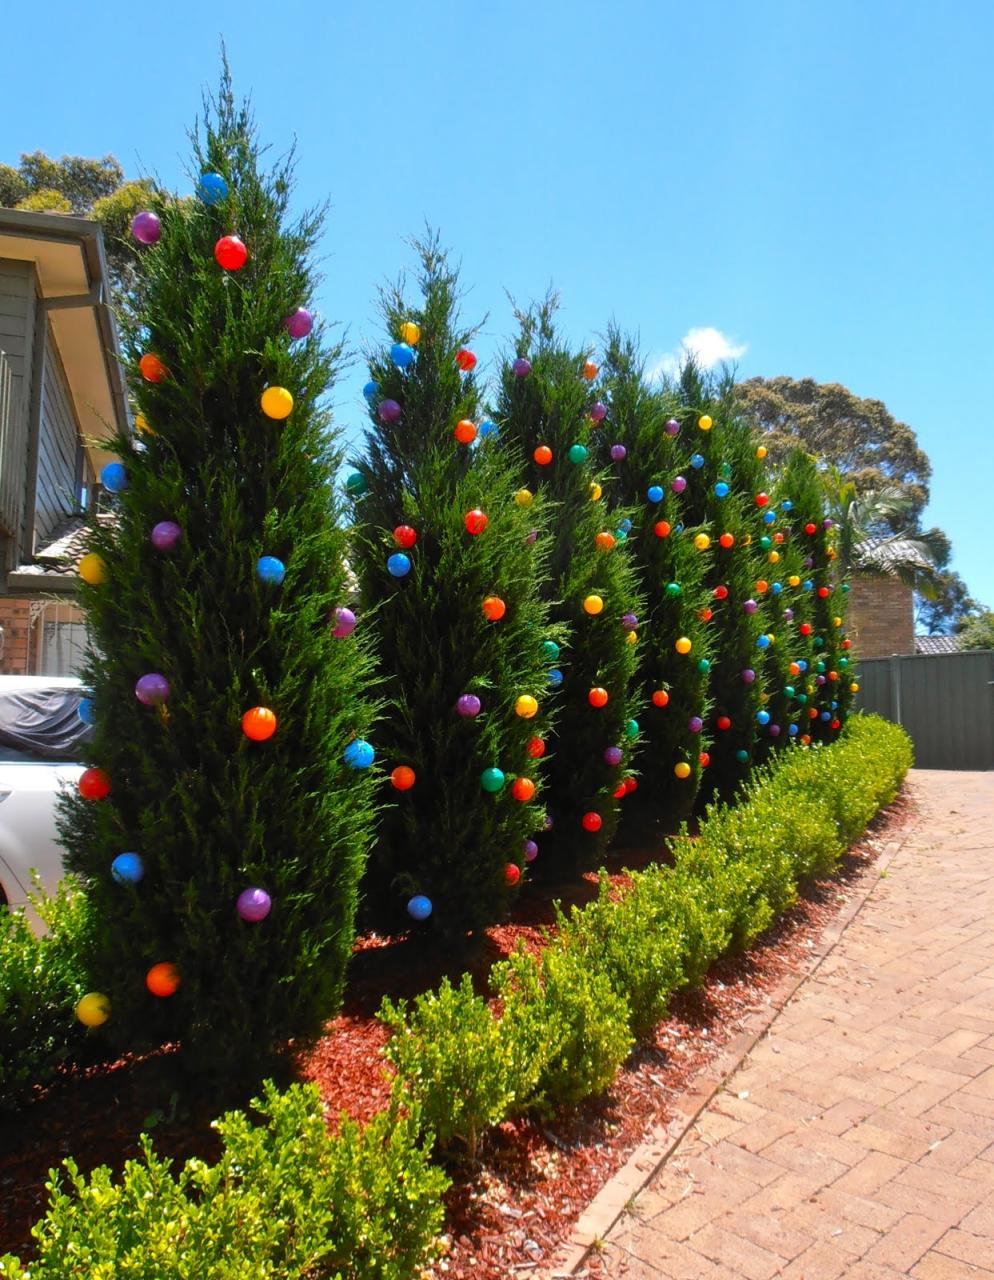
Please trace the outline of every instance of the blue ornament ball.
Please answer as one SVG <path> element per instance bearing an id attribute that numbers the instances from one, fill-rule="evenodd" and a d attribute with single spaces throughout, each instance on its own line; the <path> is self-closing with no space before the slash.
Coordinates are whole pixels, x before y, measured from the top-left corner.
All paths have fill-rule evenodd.
<path id="1" fill-rule="evenodd" d="M 85 697 L 80 700 L 78 707 L 78 715 L 82 723 L 93 726 L 96 722 L 95 704 L 90 697 Z"/>
<path id="2" fill-rule="evenodd" d="M 197 189 L 198 196 L 205 204 L 213 206 L 221 202 L 227 197 L 229 190 L 228 183 L 222 175 L 212 172 L 206 172 L 201 175 Z"/>
<path id="3" fill-rule="evenodd" d="M 661 486 L 657 485 L 651 485 L 647 491 L 647 497 L 650 502 L 657 503 L 663 500 L 664 492 Z"/>
<path id="4" fill-rule="evenodd" d="M 795 723 L 791 723 L 788 727 L 788 734 L 791 736 L 796 736 L 799 731 L 798 725 Z"/>
<path id="5" fill-rule="evenodd" d="M 349 743 L 343 754 L 343 758 L 346 764 L 355 769 L 367 769 L 373 764 L 375 756 L 373 747 L 363 739 L 356 739 Z"/>
<path id="6" fill-rule="evenodd" d="M 626 534 L 631 532 L 633 525 L 631 519 L 625 518 L 620 523 L 619 528 L 625 532 Z"/>
<path id="7" fill-rule="evenodd" d="M 764 634 L 759 636 L 757 639 L 757 646 L 761 649 L 767 649 L 770 645 L 770 641 L 768 636 Z"/>
<path id="8" fill-rule="evenodd" d="M 415 353 L 413 348 L 408 343 L 400 342 L 392 345 L 390 352 L 390 357 L 396 367 L 403 370 L 409 368 L 413 363 L 415 359 Z"/>
<path id="9" fill-rule="evenodd" d="M 770 588 L 771 592 L 775 595 L 781 594 L 782 590 L 782 584 L 779 582 L 773 582 Z"/>
<path id="10" fill-rule="evenodd" d="M 479 438 L 487 438 L 496 435 L 498 430 L 497 426 L 492 420 L 486 419 L 479 424 L 478 433 Z"/>
<path id="11" fill-rule="evenodd" d="M 415 920 L 421 922 L 429 918 L 432 913 L 433 905 L 430 899 L 424 895 L 415 895 L 407 902 L 407 913 Z"/>
<path id="12" fill-rule="evenodd" d="M 108 463 L 102 470 L 100 479 L 103 487 L 112 493 L 120 493 L 127 489 L 128 483 L 125 466 L 119 462 Z"/>
<path id="13" fill-rule="evenodd" d="M 784 511 L 787 512 L 791 510 L 793 505 L 791 500 L 787 499 L 782 501 L 781 506 Z M 796 732 L 796 725 L 795 730 Z"/>
<path id="14" fill-rule="evenodd" d="M 773 510 L 768 510 L 763 513 L 763 522 L 768 525 L 774 523 L 776 519 L 776 512 Z"/>
<path id="15" fill-rule="evenodd" d="M 134 852 L 126 852 L 118 855 L 113 859 L 111 866 L 111 874 L 118 883 L 138 883 L 144 877 L 144 867 L 143 860 L 140 855 Z"/>
<path id="16" fill-rule="evenodd" d="M 260 581 L 268 585 L 278 586 L 283 583 L 286 573 L 286 567 L 280 559 L 272 556 L 262 556 L 257 562 L 256 569 L 257 575 Z"/>
<path id="17" fill-rule="evenodd" d="M 395 553 L 388 558 L 387 563 L 388 572 L 393 576 L 397 578 L 405 577 L 411 571 L 411 560 L 407 555 L 400 553 Z"/>
<path id="18" fill-rule="evenodd" d="M 823 721 L 828 722 L 831 718 L 831 713 L 827 710 L 821 712 L 819 718 Z"/>
<path id="19" fill-rule="evenodd" d="M 379 385 L 375 380 L 370 380 L 363 386 L 363 395 L 367 402 L 371 402 L 375 399 L 379 392 Z"/>
<path id="20" fill-rule="evenodd" d="M 809 579 L 804 581 L 803 588 L 807 591 L 812 590 L 814 586 L 813 581 Z"/>
<path id="21" fill-rule="evenodd" d="M 757 714 L 757 722 L 761 725 L 765 725 L 769 724 L 771 718 L 769 713 L 764 710 L 760 710 Z"/>
<path id="22" fill-rule="evenodd" d="M 720 481 L 715 484 L 714 490 L 717 497 L 722 498 L 727 497 L 730 491 L 729 485 L 723 481 Z"/>
<path id="23" fill-rule="evenodd" d="M 694 469 L 700 469 L 704 466 L 705 460 L 703 456 L 698 453 L 696 453 L 691 456 L 690 463 Z"/>
<path id="24" fill-rule="evenodd" d="M 559 688 L 563 683 L 564 678 L 563 673 L 559 668 L 551 668 L 548 674 L 548 683 L 551 688 Z"/>

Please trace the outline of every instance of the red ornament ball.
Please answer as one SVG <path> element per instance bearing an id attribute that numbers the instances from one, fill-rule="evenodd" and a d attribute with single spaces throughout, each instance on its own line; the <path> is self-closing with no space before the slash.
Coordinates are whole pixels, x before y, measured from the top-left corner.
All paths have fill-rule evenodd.
<path id="1" fill-rule="evenodd" d="M 505 884 L 509 887 L 513 887 L 517 885 L 521 878 L 521 870 L 516 864 L 508 863 L 505 867 L 504 876 Z"/>
<path id="2" fill-rule="evenodd" d="M 850 639 L 846 639 L 842 641 L 841 646 L 844 650 L 850 649 L 852 643 Z"/>
<path id="3" fill-rule="evenodd" d="M 607 691 L 601 687 L 593 687 L 588 694 L 588 701 L 591 706 L 597 708 L 601 708 L 605 706 L 609 700 L 609 696 Z"/>
<path id="4" fill-rule="evenodd" d="M 713 594 L 714 598 L 718 600 L 723 600 L 727 599 L 729 592 L 727 586 L 719 585 L 714 589 Z"/>
<path id="5" fill-rule="evenodd" d="M 726 731 L 731 728 L 731 719 L 726 715 L 722 715 L 717 718 L 716 725 L 719 730 Z"/>
<path id="6" fill-rule="evenodd" d="M 535 783 L 531 778 L 525 777 L 518 777 L 512 785 L 511 792 L 514 799 L 524 803 L 529 801 L 534 797 L 536 789 Z"/>
<path id="7" fill-rule="evenodd" d="M 703 767 L 707 767 L 710 763 L 710 758 L 709 753 L 705 751 L 700 753 L 699 758 L 700 765 Z"/>
<path id="8" fill-rule="evenodd" d="M 486 514 L 481 509 L 477 508 L 466 513 L 464 520 L 465 527 L 468 533 L 472 535 L 477 535 L 483 532 L 487 527 L 489 520 Z"/>
<path id="9" fill-rule="evenodd" d="M 144 380 L 154 383 L 164 380 L 168 375 L 168 370 L 160 358 L 153 353 L 146 353 L 139 360 L 139 370 Z"/>
<path id="10" fill-rule="evenodd" d="M 621 781 L 612 793 L 613 798 L 618 799 L 623 799 L 627 793 L 627 788 L 624 781 Z"/>
<path id="11" fill-rule="evenodd" d="M 729 549 L 734 545 L 734 536 L 728 532 L 723 532 L 719 538 L 719 543 L 722 548 Z"/>
<path id="12" fill-rule="evenodd" d="M 768 495 L 764 492 L 759 492 L 755 498 L 755 502 L 758 507 L 763 507 L 767 505 L 769 501 Z"/>
<path id="13" fill-rule="evenodd" d="M 469 445 L 476 439 L 477 433 L 477 429 L 475 425 L 471 420 L 465 419 L 459 421 L 454 429 L 453 434 L 458 443 Z"/>
<path id="14" fill-rule="evenodd" d="M 416 775 L 414 770 L 408 766 L 403 765 L 395 767 L 391 774 L 391 782 L 394 788 L 400 791 L 406 791 L 410 789 L 414 786 L 416 779 Z"/>
<path id="15" fill-rule="evenodd" d="M 815 534 L 817 530 L 817 526 L 812 522 L 810 522 L 805 525 L 804 530 L 807 535 L 811 536 Z"/>
<path id="16" fill-rule="evenodd" d="M 248 253 L 246 246 L 238 236 L 230 235 L 220 238 L 216 243 L 214 249 L 214 256 L 219 265 L 226 270 L 233 271 L 241 269 L 247 261 Z"/>
<path id="17" fill-rule="evenodd" d="M 163 962 L 152 966 L 146 974 L 146 986 L 150 993 L 161 998 L 171 997 L 180 986 L 180 976 L 176 966 L 170 963 Z"/>
<path id="18" fill-rule="evenodd" d="M 603 821 L 600 814 L 591 811 L 586 813 L 582 816 L 581 823 L 585 831 L 592 833 L 599 831 L 602 827 Z"/>
<path id="19" fill-rule="evenodd" d="M 401 548 L 405 549 L 409 549 L 414 546 L 417 540 L 417 533 L 413 527 L 406 525 L 400 525 L 395 528 L 393 532 L 393 537 L 396 545 Z"/>
<path id="20" fill-rule="evenodd" d="M 668 691 L 659 688 L 652 693 L 652 702 L 656 707 L 663 708 L 667 706 L 670 700 Z"/>
<path id="21" fill-rule="evenodd" d="M 813 720 L 817 718 L 819 713 L 816 707 L 812 707 L 808 708 L 808 717 Z"/>
<path id="22" fill-rule="evenodd" d="M 490 621 L 495 621 L 500 620 L 505 616 L 507 608 L 506 604 L 500 597 L 494 596 L 489 596 L 484 599 L 482 606 L 484 616 Z"/>
<path id="23" fill-rule="evenodd" d="M 698 616 L 700 620 L 707 622 L 713 619 L 713 611 L 709 608 L 705 607 L 698 611 Z"/>
<path id="24" fill-rule="evenodd" d="M 246 711 L 242 718 L 241 725 L 243 732 L 250 740 L 258 742 L 268 740 L 276 732 L 277 724 L 277 718 L 273 711 L 264 707 L 256 707 Z"/>
<path id="25" fill-rule="evenodd" d="M 658 522 L 654 526 L 654 535 L 662 539 L 670 535 L 672 527 L 668 521 L 663 520 Z"/>
<path id="26" fill-rule="evenodd" d="M 107 797 L 111 790 L 111 781 L 109 776 L 104 770 L 97 768 L 88 768 L 81 774 L 78 783 L 79 794 L 86 800 L 101 800 Z"/>
<path id="27" fill-rule="evenodd" d="M 820 598 L 824 599 L 828 597 L 830 593 L 829 587 L 822 585 L 817 590 L 817 594 Z"/>
<path id="28" fill-rule="evenodd" d="M 802 623 L 799 627 L 799 633 L 804 636 L 810 635 L 812 631 L 812 626 L 808 623 Z"/>
<path id="29" fill-rule="evenodd" d="M 626 793 L 632 793 L 638 789 L 638 782 L 636 778 L 630 776 L 624 779 L 624 785 Z"/>
<path id="30" fill-rule="evenodd" d="M 545 741 L 537 736 L 533 736 L 527 743 L 526 751 L 529 757 L 535 759 L 540 758 L 544 755 L 546 747 Z"/>
<path id="31" fill-rule="evenodd" d="M 841 726 L 841 722 L 837 718 L 830 721 L 830 728 L 834 730 L 838 730 Z"/>
<path id="32" fill-rule="evenodd" d="M 477 362 L 477 357 L 470 349 L 462 348 L 456 353 L 455 362 L 460 370 L 464 372 L 468 372 L 474 368 Z"/>
<path id="33" fill-rule="evenodd" d="M 552 461 L 553 455 L 551 448 L 545 445 L 540 445 L 533 451 L 533 458 L 536 464 L 543 466 L 549 465 Z"/>

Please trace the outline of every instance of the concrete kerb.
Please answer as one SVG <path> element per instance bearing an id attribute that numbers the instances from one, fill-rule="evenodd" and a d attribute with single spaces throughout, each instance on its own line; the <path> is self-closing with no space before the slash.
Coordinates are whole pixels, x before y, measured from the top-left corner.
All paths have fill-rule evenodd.
<path id="1" fill-rule="evenodd" d="M 676 1113 L 670 1121 L 654 1127 L 578 1218 L 566 1244 L 550 1267 L 538 1274 L 546 1280 L 567 1280 L 578 1277 L 580 1269 L 622 1216 L 632 1200 L 654 1179 L 702 1113 L 756 1045 L 768 1033 L 779 1014 L 803 984 L 816 974 L 871 897 L 883 873 L 924 822 L 924 815 L 917 814 L 898 838 L 889 843 L 869 865 L 877 874 L 868 878 L 866 890 L 852 898 L 820 937 L 818 946 L 801 972 L 786 978 L 774 989 L 768 1006 L 748 1018 L 746 1026 L 725 1046 L 719 1055 L 673 1104 Z"/>

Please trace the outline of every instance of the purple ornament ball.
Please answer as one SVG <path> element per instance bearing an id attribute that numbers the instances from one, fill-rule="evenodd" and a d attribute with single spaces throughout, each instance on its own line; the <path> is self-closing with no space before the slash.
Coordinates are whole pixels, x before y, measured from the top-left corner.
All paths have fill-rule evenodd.
<path id="1" fill-rule="evenodd" d="M 826 678 L 823 674 L 816 675 L 816 684 L 819 686 L 824 686 L 826 682 Z"/>
<path id="2" fill-rule="evenodd" d="M 589 415 L 593 422 L 601 422 L 606 417 L 607 411 L 606 405 L 602 401 L 597 401 L 591 406 Z"/>
<path id="3" fill-rule="evenodd" d="M 154 525 L 150 535 L 150 539 L 155 549 L 161 552 L 168 552 L 174 549 L 182 535 L 182 527 L 174 521 L 162 521 Z"/>
<path id="4" fill-rule="evenodd" d="M 512 365 L 512 371 L 515 377 L 521 378 L 525 377 L 531 373 L 532 366 L 529 360 L 523 357 L 516 358 Z"/>
<path id="5" fill-rule="evenodd" d="M 741 676 L 743 682 L 750 684 L 754 682 L 756 677 L 755 670 L 747 668 L 742 671 Z"/>
<path id="6" fill-rule="evenodd" d="M 825 518 L 822 523 L 825 530 L 831 529 L 834 525 L 834 521 L 830 518 Z"/>
<path id="7" fill-rule="evenodd" d="M 627 455 L 627 448 L 618 442 L 610 447 L 610 456 L 612 460 L 617 461 L 624 460 Z"/>
<path id="8" fill-rule="evenodd" d="M 531 529 L 525 539 L 526 544 L 532 545 L 537 541 L 538 535 L 538 529 Z"/>
<path id="9" fill-rule="evenodd" d="M 814 564 L 814 561 L 812 557 L 806 557 L 803 562 L 805 568 L 812 568 Z"/>
<path id="10" fill-rule="evenodd" d="M 794 617 L 794 611 L 790 608 L 786 608 L 783 613 L 783 616 L 786 621 L 792 621 Z"/>
<path id="11" fill-rule="evenodd" d="M 270 912 L 272 905 L 270 895 L 263 889 L 256 887 L 252 887 L 244 890 L 238 897 L 236 907 L 239 916 L 247 922 L 256 923 L 266 918 Z"/>
<path id="12" fill-rule="evenodd" d="M 155 706 L 163 703 L 169 698 L 170 688 L 168 680 L 161 673 L 149 673 L 139 678 L 135 686 L 135 694 L 138 700 L 145 706 Z"/>
<path id="13" fill-rule="evenodd" d="M 748 614 L 754 614 L 757 610 L 758 606 L 756 601 L 750 598 L 743 602 L 743 609 Z"/>
<path id="14" fill-rule="evenodd" d="M 677 476 L 672 482 L 671 487 L 674 493 L 680 494 L 686 489 L 687 483 L 686 479 L 681 476 Z"/>
<path id="15" fill-rule="evenodd" d="M 523 840 L 522 850 L 524 858 L 527 863 L 531 863 L 537 858 L 539 850 L 536 842 L 530 839 Z"/>
<path id="16" fill-rule="evenodd" d="M 621 622 L 622 628 L 626 631 L 633 631 L 638 625 L 638 617 L 634 613 L 628 612 L 622 615 Z"/>
<path id="17" fill-rule="evenodd" d="M 456 708 L 459 715 L 468 718 L 472 718 L 476 716 L 480 713 L 482 704 L 480 700 L 476 695 L 468 694 L 462 694 L 457 701 Z"/>
<path id="18" fill-rule="evenodd" d="M 546 831 L 552 830 L 554 826 L 554 820 L 551 814 L 546 813 L 543 817 L 543 830 Z"/>
<path id="19" fill-rule="evenodd" d="M 333 638 L 345 638 L 352 634 L 356 626 L 357 621 L 355 613 L 347 607 L 336 607 L 334 614 L 335 624 L 333 630 Z"/>
<path id="20" fill-rule="evenodd" d="M 697 716 L 693 716 L 688 721 L 688 728 L 691 733 L 700 733 L 703 728 L 703 722 L 701 718 Z"/>
<path id="21" fill-rule="evenodd" d="M 133 218 L 131 225 L 132 234 L 136 240 L 145 245 L 155 244 L 161 237 L 161 225 L 159 217 L 151 211 L 142 211 Z"/>
<path id="22" fill-rule="evenodd" d="M 295 340 L 305 338 L 311 333 L 313 326 L 313 316 L 306 308 L 300 307 L 284 319 L 284 326 L 291 338 Z"/>
<path id="23" fill-rule="evenodd" d="M 680 425 L 678 421 L 674 419 L 669 419 L 665 425 L 665 429 L 667 434 L 673 437 L 679 434 L 680 429 Z"/>
<path id="24" fill-rule="evenodd" d="M 397 401 L 390 399 L 385 399 L 380 404 L 378 408 L 378 415 L 381 421 L 385 423 L 395 423 L 400 419 L 401 413 L 401 406 Z"/>
<path id="25" fill-rule="evenodd" d="M 621 748 L 614 746 L 610 746 L 604 750 L 603 756 L 605 763 L 611 766 L 616 766 L 621 763 L 623 756 Z"/>
<path id="26" fill-rule="evenodd" d="M 769 726 L 769 732 L 771 736 L 778 737 L 781 732 L 781 726 L 772 722 Z"/>

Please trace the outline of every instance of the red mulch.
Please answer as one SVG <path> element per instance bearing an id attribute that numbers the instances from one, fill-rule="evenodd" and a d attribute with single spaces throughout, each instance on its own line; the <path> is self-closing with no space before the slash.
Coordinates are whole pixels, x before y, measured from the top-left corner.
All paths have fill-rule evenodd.
<path id="1" fill-rule="evenodd" d="M 552 1122 L 505 1122 L 489 1137 L 474 1167 L 453 1169 L 454 1182 L 447 1198 L 447 1252 L 433 1274 L 459 1280 L 497 1280 L 511 1274 L 527 1275 L 550 1260 L 578 1215 L 654 1124 L 669 1117 L 671 1101 L 740 1027 L 745 1016 L 769 1003 L 770 992 L 787 973 L 798 971 L 822 929 L 870 875 L 867 862 L 907 819 L 911 802 L 903 796 L 882 816 L 832 879 L 816 885 L 745 955 L 718 963 L 701 989 L 676 997 L 652 1044 L 639 1047 L 609 1092 Z M 152 1126 L 157 1151 L 181 1161 L 192 1155 L 215 1160 L 218 1146 L 210 1125 L 217 1108 L 205 1106 L 176 1116 L 161 1069 L 171 1052 L 168 1046 L 156 1054 L 74 1069 L 39 1093 L 33 1105 L 6 1119 L 0 1127 L 0 1249 L 31 1256 L 30 1226 L 45 1210 L 47 1172 L 71 1154 L 85 1171 L 103 1162 L 117 1168 L 138 1152 L 137 1135 Z M 383 994 L 411 997 L 468 968 L 483 990 L 491 963 L 511 952 L 519 940 L 536 947 L 553 919 L 552 900 L 584 902 L 596 895 L 596 876 L 577 884 L 523 895 L 509 923 L 489 929 L 471 953 L 455 958 L 419 934 L 399 940 L 367 936 L 357 942 L 345 1009 L 299 1065 L 302 1077 L 316 1081 L 333 1117 L 343 1110 L 363 1121 L 385 1104 L 389 1089 L 381 1052 L 388 1032 L 374 1017 Z M 616 854 L 608 864 L 613 884 L 626 884 L 626 870 L 647 865 L 651 854 Z"/>

